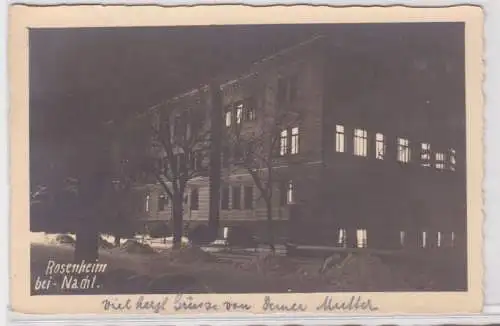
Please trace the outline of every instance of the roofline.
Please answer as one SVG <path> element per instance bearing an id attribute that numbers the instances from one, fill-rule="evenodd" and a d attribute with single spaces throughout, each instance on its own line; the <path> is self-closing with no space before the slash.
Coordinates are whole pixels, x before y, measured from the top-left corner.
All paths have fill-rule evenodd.
<path id="1" fill-rule="evenodd" d="M 255 76 L 258 72 L 252 71 L 261 66 L 281 57 L 290 55 L 294 52 L 300 49 L 315 43 L 325 38 L 325 35 L 318 34 L 304 41 L 283 49 L 279 51 L 258 60 L 251 64 L 247 71 L 251 71 L 232 79 L 217 77 L 213 80 L 221 79 L 225 79 L 223 83 L 218 83 L 221 89 L 248 78 Z M 140 117 L 152 112 L 165 105 L 175 103 L 185 98 L 196 94 L 202 91 L 207 91 L 210 86 L 206 84 L 200 87 L 195 88 L 175 96 L 156 104 L 137 114 L 136 117 Z M 114 120 L 109 121 L 105 124 L 113 124 Z"/>

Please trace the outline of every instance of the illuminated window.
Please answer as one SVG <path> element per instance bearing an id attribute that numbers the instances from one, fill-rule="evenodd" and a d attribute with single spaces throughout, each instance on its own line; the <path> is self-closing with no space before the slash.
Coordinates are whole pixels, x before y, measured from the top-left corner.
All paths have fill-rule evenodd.
<path id="1" fill-rule="evenodd" d="M 441 236 L 441 232 L 437 232 L 437 247 L 441 247 L 441 243 L 442 239 Z"/>
<path id="2" fill-rule="evenodd" d="M 385 155 L 386 150 L 385 145 L 384 135 L 380 133 L 377 133 L 376 136 L 375 141 L 376 159 L 378 159 L 383 160 Z"/>
<path id="3" fill-rule="evenodd" d="M 346 247 L 347 243 L 347 233 L 345 229 L 339 229 L 338 238 L 338 245 L 342 247 Z"/>
<path id="4" fill-rule="evenodd" d="M 435 156 L 435 161 L 436 159 L 435 165 L 436 169 L 441 170 L 443 170 L 445 167 L 445 157 L 444 153 L 436 153 Z"/>
<path id="5" fill-rule="evenodd" d="M 241 123 L 243 114 L 243 103 L 239 103 L 236 107 L 236 123 L 239 124 Z"/>
<path id="6" fill-rule="evenodd" d="M 362 129 L 355 129 L 354 132 L 354 155 L 359 156 L 367 156 L 367 131 Z"/>
<path id="7" fill-rule="evenodd" d="M 344 126 L 340 125 L 336 125 L 336 151 L 339 152 L 344 152 L 345 150 L 345 143 Z"/>
<path id="8" fill-rule="evenodd" d="M 450 149 L 449 152 L 449 168 L 451 171 L 455 171 L 456 167 L 456 151 L 454 149 Z"/>
<path id="9" fill-rule="evenodd" d="M 287 154 L 288 150 L 288 132 L 287 130 L 283 130 L 280 134 L 280 155 L 283 156 Z"/>
<path id="10" fill-rule="evenodd" d="M 148 212 L 149 212 L 149 207 L 150 195 L 146 195 L 145 204 L 145 211 Z"/>
<path id="11" fill-rule="evenodd" d="M 428 232 L 424 231 L 422 233 L 422 238 L 421 242 L 422 240 L 421 244 L 422 248 L 426 248 L 427 246 L 427 233 Z"/>
<path id="12" fill-rule="evenodd" d="M 404 247 L 406 238 L 406 232 L 404 231 L 400 231 L 400 244 L 403 248 Z"/>
<path id="13" fill-rule="evenodd" d="M 365 229 L 358 229 L 357 232 L 357 247 L 360 248 L 366 248 L 367 246 L 367 230 Z"/>
<path id="14" fill-rule="evenodd" d="M 286 201 L 287 199 L 287 204 L 291 204 L 294 203 L 294 186 L 292 181 L 289 181 L 287 185 L 287 194 Z"/>
<path id="15" fill-rule="evenodd" d="M 431 151 L 430 144 L 428 143 L 422 143 L 421 146 L 421 165 L 425 167 L 430 167 L 431 165 L 430 161 L 431 159 Z"/>
<path id="16" fill-rule="evenodd" d="M 408 163 L 410 160 L 410 152 L 409 143 L 408 139 L 400 138 L 398 138 L 397 141 L 398 148 L 397 159 L 400 162 L 404 163 Z"/>
<path id="17" fill-rule="evenodd" d="M 299 154 L 299 127 L 294 127 L 282 130 L 280 134 L 280 155 L 283 156 L 289 154 Z"/>
<path id="18" fill-rule="evenodd" d="M 299 128 L 297 127 L 295 127 L 291 129 L 291 154 L 298 154 L 299 150 Z"/>
<path id="19" fill-rule="evenodd" d="M 230 127 L 232 122 L 232 113 L 230 109 L 227 109 L 225 113 L 225 123 L 226 127 Z"/>

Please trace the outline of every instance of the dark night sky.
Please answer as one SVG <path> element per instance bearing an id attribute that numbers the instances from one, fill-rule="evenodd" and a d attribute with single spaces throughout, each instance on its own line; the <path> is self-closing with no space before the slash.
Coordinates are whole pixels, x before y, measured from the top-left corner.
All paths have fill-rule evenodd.
<path id="1" fill-rule="evenodd" d="M 32 180 L 40 180 L 49 175 L 49 163 L 65 161 L 63 154 L 68 145 L 79 153 L 77 138 L 86 134 L 98 134 L 101 122 L 144 109 L 178 93 L 206 83 L 210 77 L 219 73 L 238 72 L 256 60 L 281 49 L 302 41 L 315 34 L 328 34 L 338 48 L 354 52 L 385 67 L 394 64 L 394 55 L 400 52 L 405 59 L 404 64 L 418 68 L 418 63 L 440 48 L 452 60 L 454 52 L 462 50 L 462 30 L 454 24 L 397 24 L 359 25 L 295 25 L 208 27 L 83 29 L 30 30 L 30 113 Z"/>

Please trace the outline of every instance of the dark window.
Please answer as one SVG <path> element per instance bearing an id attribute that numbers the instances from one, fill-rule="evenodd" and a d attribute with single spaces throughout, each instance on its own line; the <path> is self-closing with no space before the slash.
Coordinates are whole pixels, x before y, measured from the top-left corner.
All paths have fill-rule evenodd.
<path id="1" fill-rule="evenodd" d="M 255 105 L 256 105 L 254 100 L 253 98 L 249 98 L 244 101 L 244 105 L 243 118 L 245 121 L 251 121 L 256 119 Z"/>
<path id="2" fill-rule="evenodd" d="M 191 190 L 191 210 L 198 210 L 199 208 L 199 192 L 197 188 Z"/>
<path id="3" fill-rule="evenodd" d="M 286 79 L 282 77 L 281 76 L 278 80 L 277 93 L 277 102 L 280 104 L 284 103 L 286 101 L 286 97 L 287 89 Z"/>
<path id="4" fill-rule="evenodd" d="M 287 199 L 288 183 L 286 182 L 282 182 L 280 183 L 279 196 L 280 202 L 280 206 L 285 206 L 287 203 Z"/>
<path id="5" fill-rule="evenodd" d="M 244 208 L 248 210 L 251 209 L 253 209 L 253 187 L 251 186 L 245 186 L 244 189 Z"/>
<path id="6" fill-rule="evenodd" d="M 298 93 L 298 74 L 294 74 L 286 77 L 279 77 L 278 82 L 277 98 L 278 104 L 290 103 L 296 100 Z"/>
<path id="7" fill-rule="evenodd" d="M 289 94 L 288 98 L 290 102 L 292 102 L 296 100 L 298 91 L 298 76 L 296 73 L 289 78 Z"/>
<path id="8" fill-rule="evenodd" d="M 224 147 L 222 150 L 222 167 L 227 168 L 229 167 L 230 152 L 228 147 Z"/>
<path id="9" fill-rule="evenodd" d="M 186 111 L 185 111 L 175 117 L 174 124 L 174 133 L 177 138 L 186 138 L 187 136 L 188 113 L 187 111 Z"/>
<path id="10" fill-rule="evenodd" d="M 227 187 L 223 187 L 221 192 L 221 209 L 225 210 L 229 209 L 229 188 Z"/>
<path id="11" fill-rule="evenodd" d="M 200 151 L 195 151 L 191 153 L 190 161 L 191 167 L 194 171 L 198 171 L 202 170 L 203 157 L 203 153 Z"/>
<path id="12" fill-rule="evenodd" d="M 164 195 L 160 195 L 158 199 L 158 211 L 164 211 L 166 206 L 168 205 L 168 200 L 166 196 Z"/>
<path id="13" fill-rule="evenodd" d="M 181 153 L 180 153 L 176 155 L 177 161 L 177 165 L 178 171 L 182 171 L 186 166 L 186 159 L 185 154 Z"/>
<path id="14" fill-rule="evenodd" d="M 232 189 L 232 208 L 235 209 L 241 209 L 241 187 L 239 186 L 233 186 Z"/>

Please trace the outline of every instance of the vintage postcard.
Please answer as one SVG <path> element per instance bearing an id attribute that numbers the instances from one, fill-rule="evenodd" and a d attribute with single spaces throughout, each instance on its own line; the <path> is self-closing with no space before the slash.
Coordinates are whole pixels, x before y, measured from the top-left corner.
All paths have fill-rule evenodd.
<path id="1" fill-rule="evenodd" d="M 439 8 L 382 7 L 272 6 L 219 5 L 186 7 L 81 5 L 35 7 L 15 5 L 10 8 L 9 61 L 11 108 L 11 306 L 15 312 L 53 314 L 77 313 L 254 316 L 260 314 L 328 315 L 345 314 L 429 314 L 479 312 L 482 307 L 482 249 L 483 101 L 482 90 L 483 14 L 480 7 L 462 6 Z"/>

